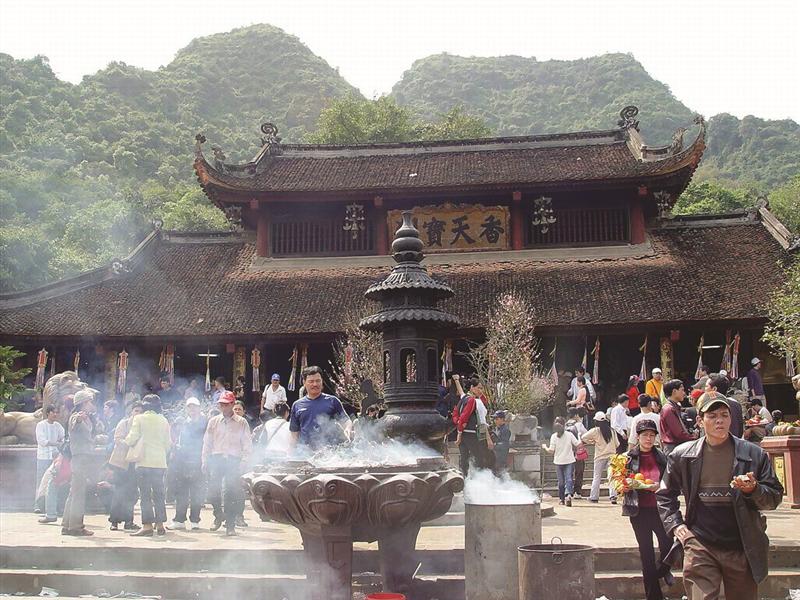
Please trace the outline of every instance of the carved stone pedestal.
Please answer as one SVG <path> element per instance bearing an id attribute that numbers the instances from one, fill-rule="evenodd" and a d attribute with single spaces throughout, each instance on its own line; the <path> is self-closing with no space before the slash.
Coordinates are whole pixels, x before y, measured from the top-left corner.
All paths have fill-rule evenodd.
<path id="1" fill-rule="evenodd" d="M 800 436 L 796 435 L 789 436 L 769 436 L 763 439 L 761 443 L 762 449 L 769 453 L 773 468 L 785 491 L 785 499 L 793 509 L 800 509 Z"/>

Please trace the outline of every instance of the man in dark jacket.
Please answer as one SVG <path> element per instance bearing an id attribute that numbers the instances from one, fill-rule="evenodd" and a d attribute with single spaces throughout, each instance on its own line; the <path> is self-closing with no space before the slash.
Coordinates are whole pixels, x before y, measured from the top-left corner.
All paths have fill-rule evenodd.
<path id="1" fill-rule="evenodd" d="M 663 387 L 663 391 L 667 400 L 660 414 L 660 433 L 663 452 L 668 455 L 676 446 L 695 438 L 692 434 L 688 432 L 682 420 L 682 411 L 681 404 L 686 395 L 683 382 L 677 379 L 673 379 L 666 382 Z"/>
<path id="2" fill-rule="evenodd" d="M 698 424 L 706 434 L 698 440 L 681 444 L 669 455 L 667 467 L 657 494 L 659 513 L 668 534 L 674 534 L 678 541 L 669 554 L 673 557 L 681 544 L 685 555 L 683 563 L 685 587 L 689 600 L 697 600 L 716 597 L 724 583 L 729 599 L 733 589 L 737 600 L 757 599 L 757 585 L 767 577 L 769 540 L 765 532 L 766 522 L 760 511 L 775 509 L 782 501 L 783 489 L 773 471 L 768 455 L 759 447 L 730 434 L 731 416 L 727 400 L 721 393 L 707 392 L 697 402 Z M 678 498 L 682 493 L 687 504 L 684 519 Z"/>

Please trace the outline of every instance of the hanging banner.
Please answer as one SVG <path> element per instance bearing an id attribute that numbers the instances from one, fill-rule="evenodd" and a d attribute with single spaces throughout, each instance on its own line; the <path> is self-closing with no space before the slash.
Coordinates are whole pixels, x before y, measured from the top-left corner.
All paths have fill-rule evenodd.
<path id="1" fill-rule="evenodd" d="M 246 371 L 246 349 L 242 346 L 235 348 L 233 364 L 233 387 L 235 388 L 238 384 L 240 377 L 244 378 Z"/>
<path id="2" fill-rule="evenodd" d="M 647 343 L 647 336 L 645 336 L 644 343 L 638 348 L 642 353 L 642 360 L 639 377 L 641 381 L 647 381 L 648 377 L 647 369 L 646 365 Z"/>
<path id="3" fill-rule="evenodd" d="M 40 392 L 43 390 L 46 376 L 45 375 L 47 365 L 48 353 L 44 348 L 38 352 L 37 359 L 37 369 L 35 381 L 35 389 Z"/>
<path id="4" fill-rule="evenodd" d="M 301 344 L 301 363 L 300 367 L 301 375 L 302 377 L 302 372 L 308 365 L 308 344 Z"/>
<path id="5" fill-rule="evenodd" d="M 56 373 L 56 353 L 54 348 L 54 351 L 51 357 L 50 364 L 50 377 L 53 377 Z"/>
<path id="6" fill-rule="evenodd" d="M 453 349 L 452 344 L 452 340 L 445 340 L 443 352 L 441 359 L 442 363 L 442 385 L 447 387 L 447 381 L 446 372 L 452 372 L 453 368 L 452 357 Z"/>
<path id="7" fill-rule="evenodd" d="M 599 336 L 596 339 L 595 345 L 592 354 L 594 357 L 594 361 L 592 377 L 592 383 L 596 385 L 599 381 L 599 370 L 600 348 L 600 341 Z"/>
<path id="8" fill-rule="evenodd" d="M 346 384 L 350 384 L 352 380 L 353 358 L 354 350 L 352 345 L 348 343 L 348 344 L 344 349 L 344 380 Z"/>
<path id="9" fill-rule="evenodd" d="M 80 355 L 80 350 L 76 349 L 73 362 L 73 369 L 77 377 L 78 375 L 79 377 Z"/>
<path id="10" fill-rule="evenodd" d="M 260 350 L 255 346 L 251 353 L 252 379 L 252 391 L 261 391 L 260 375 L 261 355 Z"/>
<path id="11" fill-rule="evenodd" d="M 159 368 L 161 373 L 167 375 L 172 386 L 174 383 L 174 344 L 166 344 L 163 349 L 159 361 Z"/>
<path id="12" fill-rule="evenodd" d="M 116 389 L 118 393 L 124 396 L 126 389 L 127 378 L 128 360 L 128 354 L 123 348 L 123 351 L 119 353 L 117 367 L 118 370 L 117 385 Z"/>
<path id="13" fill-rule="evenodd" d="M 731 359 L 731 348 L 732 344 L 731 337 L 731 330 L 726 330 L 726 339 L 725 346 L 721 363 L 721 369 L 728 373 L 732 370 Z"/>
<path id="14" fill-rule="evenodd" d="M 588 338 L 584 336 L 584 351 L 581 362 L 581 366 L 586 372 L 588 365 Z"/>
<path id="15" fill-rule="evenodd" d="M 556 386 L 559 384 L 559 378 L 556 363 L 557 337 L 554 341 L 554 347 L 550 355 L 552 358 L 552 366 L 550 372 L 551 378 Z"/>
<path id="16" fill-rule="evenodd" d="M 786 364 L 786 368 L 785 372 L 787 377 L 791 379 L 796 375 L 795 363 L 792 354 L 787 353 L 785 357 Z"/>
<path id="17" fill-rule="evenodd" d="M 412 221 L 420 233 L 420 237 L 425 244 L 425 253 L 448 251 L 501 250 L 509 249 L 509 226 L 510 214 L 508 206 L 485 206 L 478 204 L 454 205 L 446 202 L 445 204 L 412 208 Z M 402 210 L 393 210 L 388 212 L 387 219 L 388 230 L 392 233 L 402 225 Z"/>
<path id="18" fill-rule="evenodd" d="M 298 347 L 296 344 L 290 357 L 291 371 L 287 383 L 287 390 L 292 391 L 296 391 L 296 375 L 298 360 Z"/>
<path id="19" fill-rule="evenodd" d="M 701 370 L 703 366 L 703 354 L 704 338 L 704 334 L 702 334 L 700 340 L 698 347 L 698 361 L 697 368 L 695 374 L 695 380 L 699 380 L 701 377 Z"/>
<path id="20" fill-rule="evenodd" d="M 669 337 L 662 337 L 660 340 L 660 359 L 662 372 L 664 380 L 665 381 L 673 378 L 673 348 L 672 343 Z"/>
<path id="21" fill-rule="evenodd" d="M 731 368 L 729 373 L 729 377 L 734 381 L 738 381 L 739 377 L 738 359 L 741 339 L 738 331 L 734 338 L 732 344 L 732 351 Z"/>
<path id="22" fill-rule="evenodd" d="M 205 390 L 207 393 L 211 391 L 212 386 L 211 385 L 210 358 L 210 348 L 208 348 L 205 356 L 206 360 L 206 365 L 205 386 Z"/>

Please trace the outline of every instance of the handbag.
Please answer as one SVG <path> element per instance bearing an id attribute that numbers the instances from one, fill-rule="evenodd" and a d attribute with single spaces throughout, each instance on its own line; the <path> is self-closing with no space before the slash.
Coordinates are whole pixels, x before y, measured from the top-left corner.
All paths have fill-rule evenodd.
<path id="1" fill-rule="evenodd" d="M 137 463 L 143 460 L 144 456 L 144 438 L 140 437 L 138 441 L 133 446 L 128 449 L 126 456 L 126 461 L 129 463 Z"/>

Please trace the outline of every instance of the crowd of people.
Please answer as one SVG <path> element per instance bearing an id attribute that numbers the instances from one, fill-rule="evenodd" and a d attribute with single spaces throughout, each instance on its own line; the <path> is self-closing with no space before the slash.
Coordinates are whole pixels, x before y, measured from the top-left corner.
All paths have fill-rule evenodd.
<path id="1" fill-rule="evenodd" d="M 70 398 L 65 427 L 61 425 L 57 408 L 49 406 L 37 428 L 37 487 L 35 511 L 43 514 L 39 523 L 54 523 L 62 516 L 62 535 L 90 536 L 94 533 L 83 525 L 87 498 L 98 497 L 108 512 L 111 531 L 128 531 L 136 537 L 165 535 L 168 529 L 198 529 L 202 507 L 209 503 L 213 509 L 213 532 L 225 527 L 226 535 L 237 535 L 236 527 L 247 527 L 244 517 L 245 499 L 240 475 L 252 466 L 284 458 L 291 452 L 312 452 L 351 438 L 378 416 L 377 406 L 366 407 L 355 427 L 338 398 L 323 393 L 323 379 L 320 367 L 304 368 L 302 396 L 290 406 L 276 373 L 262 395 L 258 422 L 248 419 L 244 404 L 234 390 L 228 390 L 222 377 L 216 380 L 208 403 L 196 397 L 203 392 L 191 382 L 180 399 L 166 378 L 162 380 L 160 394 L 127 395 L 123 409 L 114 401 L 105 402 L 98 412 L 96 391 L 83 388 Z M 98 443 L 106 454 L 101 478 L 96 478 Z M 171 520 L 167 513 L 167 499 L 174 500 L 175 508 Z M 140 502 L 140 524 L 135 522 L 134 508 Z"/>
<path id="2" fill-rule="evenodd" d="M 713 373 L 704 365 L 698 372 L 697 381 L 689 388 L 679 379 L 664 380 L 662 370 L 655 367 L 646 383 L 634 375 L 629 378 L 625 392 L 612 401 L 606 411 L 595 410 L 596 394 L 584 369 L 578 369 L 567 393 L 567 418 L 556 417 L 549 442 L 541 447 L 552 455 L 557 474 L 559 503 L 571 507 L 574 499 L 580 499 L 588 446 L 594 446 L 594 468 L 589 502 L 598 503 L 602 477 L 608 477 L 609 501 L 614 505 L 622 495 L 622 514 L 629 517 L 641 556 L 646 600 L 664 599 L 660 581 L 672 586 L 671 566 L 683 565 L 684 584 L 689 600 L 717 598 L 724 583 L 726 598 L 757 599 L 757 585 L 766 578 L 768 543 L 761 511 L 775 509 L 780 503 L 784 492 L 767 455 L 757 444 L 782 418 L 780 411 L 768 412 L 760 372 L 762 362 L 756 357 L 742 387 L 734 396 L 731 381 L 725 371 Z M 620 456 L 625 463 L 623 478 L 615 477 L 609 464 Z M 654 537 L 658 545 L 660 559 L 656 560 Z M 678 498 L 683 496 L 685 504 L 682 511 Z"/>

